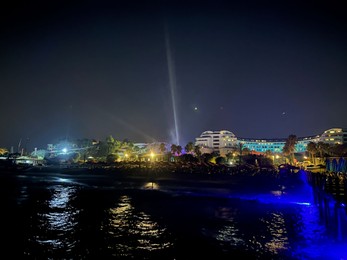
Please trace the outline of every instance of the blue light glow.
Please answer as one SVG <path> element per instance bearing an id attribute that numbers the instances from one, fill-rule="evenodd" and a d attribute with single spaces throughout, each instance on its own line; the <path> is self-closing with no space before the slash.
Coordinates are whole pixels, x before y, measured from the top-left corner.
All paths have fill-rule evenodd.
<path id="1" fill-rule="evenodd" d="M 298 205 L 311 206 L 312 204 L 308 202 L 293 202 Z"/>

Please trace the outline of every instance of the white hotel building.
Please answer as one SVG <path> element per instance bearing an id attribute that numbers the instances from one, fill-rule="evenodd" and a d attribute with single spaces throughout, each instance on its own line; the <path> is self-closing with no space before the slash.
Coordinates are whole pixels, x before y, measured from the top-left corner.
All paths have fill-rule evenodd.
<path id="1" fill-rule="evenodd" d="M 245 138 L 237 138 L 232 132 L 225 130 L 219 131 L 206 131 L 196 138 L 195 145 L 200 145 L 202 153 L 210 153 L 217 150 L 223 156 L 229 152 L 232 152 L 238 149 L 239 144 L 243 144 L 243 148 L 248 148 L 250 151 L 261 152 L 271 151 L 273 153 L 281 153 L 286 142 L 286 138 L 280 139 L 267 139 Z M 296 152 L 302 153 L 306 151 L 307 144 L 310 142 L 316 142 L 314 143 L 322 142 L 330 144 L 343 144 L 347 143 L 347 128 L 332 128 L 325 131 L 320 135 L 304 137 L 298 137 L 298 141 L 296 145 Z"/>

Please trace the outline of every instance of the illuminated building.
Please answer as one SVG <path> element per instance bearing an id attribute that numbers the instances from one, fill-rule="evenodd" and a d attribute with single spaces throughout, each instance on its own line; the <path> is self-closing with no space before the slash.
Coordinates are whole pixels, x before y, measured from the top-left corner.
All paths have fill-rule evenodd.
<path id="1" fill-rule="evenodd" d="M 222 154 L 225 154 L 234 150 L 237 145 L 237 139 L 235 135 L 231 132 L 226 130 L 223 130 L 219 131 L 206 131 L 201 134 L 200 137 L 196 138 L 195 146 L 196 145 L 198 145 L 202 148 L 200 149 L 202 153 L 210 153 L 214 151 L 218 151 Z"/>
<path id="2" fill-rule="evenodd" d="M 220 152 L 221 155 L 237 150 L 240 144 L 242 144 L 242 148 L 247 148 L 251 151 L 263 153 L 267 151 L 274 153 L 282 153 L 287 138 L 275 139 L 240 138 L 237 138 L 232 132 L 225 130 L 220 131 L 206 131 L 196 138 L 195 145 L 199 145 L 201 147 L 201 151 L 206 153 L 216 151 Z M 325 131 L 320 135 L 304 137 L 297 137 L 298 142 L 295 147 L 295 151 L 299 153 L 306 152 L 307 143 L 312 142 L 316 143 L 321 142 L 331 144 L 343 144 L 347 143 L 347 129 L 341 128 L 333 128 Z"/>
<path id="3" fill-rule="evenodd" d="M 320 137 L 320 139 L 319 141 L 330 144 L 343 144 L 347 143 L 347 129 L 339 128 L 334 128 L 324 131 L 323 133 Z"/>

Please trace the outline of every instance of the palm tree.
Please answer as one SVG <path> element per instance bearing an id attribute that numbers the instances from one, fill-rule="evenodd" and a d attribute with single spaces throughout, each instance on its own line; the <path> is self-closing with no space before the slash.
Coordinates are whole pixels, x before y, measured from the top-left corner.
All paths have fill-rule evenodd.
<path id="1" fill-rule="evenodd" d="M 307 150 L 310 156 L 311 160 L 314 164 L 315 166 L 315 154 L 316 154 L 318 150 L 317 151 L 317 147 L 316 143 L 312 142 L 309 142 L 307 145 Z"/>
<path id="2" fill-rule="evenodd" d="M 181 155 L 182 151 L 182 147 L 179 145 L 177 145 L 177 154 L 180 155 Z"/>
<path id="3" fill-rule="evenodd" d="M 166 150 L 166 147 L 164 143 L 161 143 L 159 147 L 159 151 L 163 154 L 165 154 Z"/>
<path id="4" fill-rule="evenodd" d="M 286 140 L 285 144 L 283 148 L 283 154 L 289 157 L 290 163 L 293 164 L 294 162 L 294 158 L 295 146 L 297 142 L 297 136 L 292 134 L 291 135 L 290 134 Z"/>
<path id="5" fill-rule="evenodd" d="M 347 151 L 347 145 L 345 144 L 335 144 L 331 146 L 330 150 L 333 156 L 342 157 L 346 155 Z"/>
<path id="6" fill-rule="evenodd" d="M 320 160 L 323 160 L 324 155 L 329 153 L 330 151 L 330 145 L 326 143 L 322 142 L 318 142 L 316 146 L 316 147 L 318 151 L 320 156 Z"/>
<path id="7" fill-rule="evenodd" d="M 174 156 L 177 152 L 177 145 L 173 144 L 171 146 L 171 152 Z"/>
<path id="8" fill-rule="evenodd" d="M 195 145 L 197 146 L 194 146 L 194 152 L 197 158 L 200 160 L 201 158 L 202 153 L 201 152 L 201 147 L 199 145 Z"/>
<path id="9" fill-rule="evenodd" d="M 193 152 L 194 148 L 194 146 L 193 142 L 188 142 L 185 147 L 185 151 L 188 153 L 189 153 Z"/>
<path id="10" fill-rule="evenodd" d="M 242 157 L 243 145 L 244 147 L 243 143 L 239 143 L 238 147 L 239 149 L 239 165 L 241 165 L 241 159 Z"/>

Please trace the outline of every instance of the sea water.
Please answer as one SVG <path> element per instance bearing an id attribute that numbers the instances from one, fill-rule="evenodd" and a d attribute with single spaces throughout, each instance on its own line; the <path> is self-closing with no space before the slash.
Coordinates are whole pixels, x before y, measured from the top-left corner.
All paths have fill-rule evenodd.
<path id="1" fill-rule="evenodd" d="M 158 182 L 117 183 L 117 185 L 95 185 L 81 181 L 77 178 L 47 177 L 29 177 L 24 174 L 14 177 L 1 177 L 0 201 L 1 205 L 1 258 L 40 259 L 197 259 L 201 258 L 224 259 L 347 259 L 347 222 L 345 204 L 335 202 L 332 198 L 323 196 L 318 201 L 313 189 L 307 187 L 291 193 L 282 189 L 257 192 L 256 190 L 241 192 L 242 188 L 236 192 L 211 188 L 206 185 L 198 188 L 168 184 L 162 185 Z"/>

